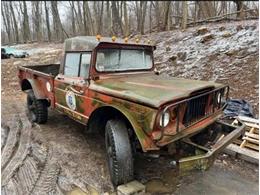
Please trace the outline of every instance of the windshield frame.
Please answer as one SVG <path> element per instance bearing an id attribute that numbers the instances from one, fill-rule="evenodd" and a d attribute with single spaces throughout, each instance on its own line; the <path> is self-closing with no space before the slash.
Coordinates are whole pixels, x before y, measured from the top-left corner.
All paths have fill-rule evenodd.
<path id="1" fill-rule="evenodd" d="M 101 47 L 97 47 L 94 52 L 94 58 L 95 56 L 94 63 L 94 68 L 96 72 L 101 74 L 106 73 L 119 73 L 136 72 L 153 71 L 154 69 L 154 63 L 153 48 L 149 46 L 140 45 L 122 45 L 110 44 L 108 45 L 104 45 Z M 97 58 L 97 54 L 99 50 L 103 50 L 104 49 L 112 49 L 129 50 L 146 50 L 151 52 L 151 56 L 152 60 L 151 59 L 152 65 L 151 63 L 151 68 L 137 69 L 133 69 L 117 70 L 101 71 L 97 69 L 96 62 Z"/>

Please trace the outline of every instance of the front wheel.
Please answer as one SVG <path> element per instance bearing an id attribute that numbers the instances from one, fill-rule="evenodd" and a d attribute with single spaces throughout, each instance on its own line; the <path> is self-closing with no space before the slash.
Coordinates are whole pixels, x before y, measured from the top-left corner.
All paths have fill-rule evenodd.
<path id="1" fill-rule="evenodd" d="M 30 118 L 32 122 L 36 122 L 37 123 L 42 124 L 47 122 L 48 114 L 48 107 L 45 101 L 36 99 L 34 94 L 32 90 L 29 90 L 27 94 L 27 106 L 29 113 L 29 118 Z"/>
<path id="2" fill-rule="evenodd" d="M 126 183 L 132 180 L 133 178 L 133 160 L 131 146 L 129 137 L 127 129 L 125 123 L 121 120 L 116 119 L 112 119 L 107 122 L 105 132 L 105 138 L 109 169 L 112 182 L 115 186 Z"/>

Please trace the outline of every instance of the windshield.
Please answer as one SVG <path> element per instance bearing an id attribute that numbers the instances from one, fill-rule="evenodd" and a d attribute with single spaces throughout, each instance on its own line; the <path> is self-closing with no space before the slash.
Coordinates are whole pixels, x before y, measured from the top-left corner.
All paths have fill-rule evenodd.
<path id="1" fill-rule="evenodd" d="M 102 72 L 113 71 L 137 70 L 149 69 L 151 69 L 153 64 L 152 61 L 152 52 L 148 50 L 140 49 L 100 49 L 97 51 L 96 68 L 97 70 Z"/>

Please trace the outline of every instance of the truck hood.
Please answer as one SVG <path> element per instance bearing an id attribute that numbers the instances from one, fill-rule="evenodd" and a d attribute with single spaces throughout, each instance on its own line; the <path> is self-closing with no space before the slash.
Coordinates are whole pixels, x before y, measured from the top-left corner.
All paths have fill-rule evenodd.
<path id="1" fill-rule="evenodd" d="M 190 96 L 194 92 L 205 89 L 210 88 L 217 88 L 223 85 L 209 81 L 191 80 L 179 78 L 171 77 L 166 77 L 161 75 L 149 74 L 129 74 L 131 75 L 115 76 L 100 79 L 92 82 L 89 87 L 92 90 L 109 95 L 120 98 L 157 108 L 167 103 L 172 102 L 178 99 L 182 99 Z"/>

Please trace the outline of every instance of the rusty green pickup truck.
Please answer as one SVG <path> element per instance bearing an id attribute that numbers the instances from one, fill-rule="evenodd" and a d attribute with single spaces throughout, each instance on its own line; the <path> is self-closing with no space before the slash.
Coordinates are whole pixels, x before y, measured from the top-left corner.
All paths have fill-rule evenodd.
<path id="1" fill-rule="evenodd" d="M 153 52 L 156 48 L 154 45 L 115 38 L 80 36 L 65 40 L 64 47 L 64 56 L 60 64 L 21 66 L 18 73 L 21 89 L 27 93 L 27 105 L 31 120 L 39 124 L 48 122 L 48 107 L 67 115 L 85 126 L 89 132 L 103 132 L 106 148 L 108 165 L 112 182 L 116 186 L 134 180 L 134 155 L 136 151 L 149 153 L 164 151 L 170 146 L 175 147 L 177 151 L 189 147 L 189 154 L 176 160 L 178 167 L 182 170 L 188 170 L 193 168 L 206 169 L 210 166 L 219 152 L 236 138 L 243 134 L 244 123 L 234 126 L 221 119 L 230 88 L 224 85 L 212 82 L 170 77 L 165 77 L 156 71 L 154 63 Z"/>

